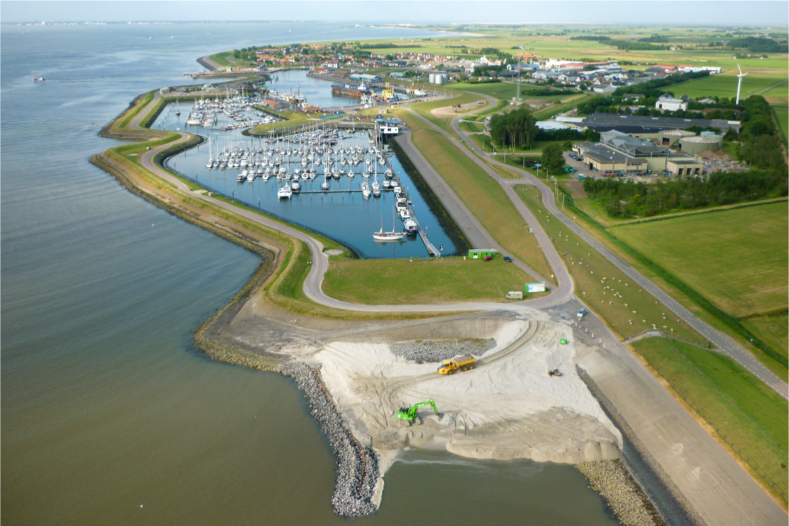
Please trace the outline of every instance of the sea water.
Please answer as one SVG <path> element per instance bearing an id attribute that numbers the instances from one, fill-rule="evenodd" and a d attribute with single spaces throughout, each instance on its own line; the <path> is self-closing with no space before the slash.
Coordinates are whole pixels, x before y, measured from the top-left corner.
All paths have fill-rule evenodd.
<path id="1" fill-rule="evenodd" d="M 210 361 L 193 346 L 190 331 L 239 290 L 260 262 L 254 255 L 172 216 L 123 189 L 112 177 L 88 163 L 89 157 L 119 142 L 100 138 L 97 132 L 143 91 L 187 83 L 182 74 L 200 69 L 195 58 L 226 49 L 299 40 L 393 39 L 423 34 L 407 29 L 355 28 L 313 23 L 220 23 L 194 24 L 67 26 L 2 26 L 2 296 L 2 518 L 7 525 L 192 524 L 347 524 L 330 511 L 336 465 L 298 390 L 289 379 Z M 493 524 L 615 524 L 608 508 L 571 466 L 525 462 L 467 462 L 445 453 L 407 453 L 388 472 L 381 511 L 358 524 Z M 33 84 L 34 74 L 49 80 Z"/>

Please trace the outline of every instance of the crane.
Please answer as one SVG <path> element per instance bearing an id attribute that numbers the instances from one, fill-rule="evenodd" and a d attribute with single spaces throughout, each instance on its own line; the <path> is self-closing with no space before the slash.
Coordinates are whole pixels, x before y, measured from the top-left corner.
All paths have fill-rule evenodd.
<path id="1" fill-rule="evenodd" d="M 436 415 L 440 416 L 432 399 L 421 402 L 415 404 L 409 408 L 401 408 L 397 413 L 397 417 L 400 419 L 406 420 L 412 423 L 415 421 L 419 408 L 425 406 L 430 405 Z"/>

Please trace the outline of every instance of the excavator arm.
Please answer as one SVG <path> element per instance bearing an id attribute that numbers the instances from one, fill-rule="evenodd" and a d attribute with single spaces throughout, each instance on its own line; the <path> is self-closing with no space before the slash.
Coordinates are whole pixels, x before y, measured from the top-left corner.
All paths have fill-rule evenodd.
<path id="1" fill-rule="evenodd" d="M 433 400 L 429 398 L 429 400 L 421 402 L 415 404 L 409 408 L 403 408 L 398 411 L 397 416 L 398 418 L 407 420 L 412 423 L 416 418 L 419 408 L 427 405 L 431 406 L 435 414 L 440 416 L 438 411 Z"/>

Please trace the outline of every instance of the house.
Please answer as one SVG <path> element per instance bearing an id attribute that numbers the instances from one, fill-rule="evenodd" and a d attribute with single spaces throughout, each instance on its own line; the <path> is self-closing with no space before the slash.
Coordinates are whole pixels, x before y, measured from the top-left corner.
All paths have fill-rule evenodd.
<path id="1" fill-rule="evenodd" d="M 479 59 L 479 63 L 486 66 L 501 66 L 503 61 L 499 59 L 495 60 L 487 59 L 485 55 Z"/>
<path id="2" fill-rule="evenodd" d="M 663 94 L 658 100 L 655 104 L 655 108 L 664 111 L 668 111 L 687 110 L 689 104 L 684 100 L 675 98 L 667 94 Z"/>

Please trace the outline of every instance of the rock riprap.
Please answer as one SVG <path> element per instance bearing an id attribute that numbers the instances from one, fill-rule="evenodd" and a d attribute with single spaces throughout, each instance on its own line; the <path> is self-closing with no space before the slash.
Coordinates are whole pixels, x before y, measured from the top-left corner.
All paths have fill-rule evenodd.
<path id="1" fill-rule="evenodd" d="M 294 379 L 298 387 L 304 392 L 313 416 L 316 420 L 327 438 L 338 463 L 338 473 L 332 500 L 333 509 L 337 515 L 348 518 L 353 518 L 369 515 L 375 512 L 378 506 L 373 503 L 374 489 L 379 478 L 378 457 L 372 447 L 364 447 L 354 438 L 322 380 L 319 367 L 313 367 L 301 362 L 292 362 L 279 366 L 276 372 Z"/>
<path id="2" fill-rule="evenodd" d="M 393 354 L 415 363 L 437 363 L 460 355 L 471 354 L 478 356 L 495 347 L 496 341 L 492 338 L 479 338 L 467 339 L 448 339 L 407 341 L 390 344 L 390 349 Z"/>
<path id="3" fill-rule="evenodd" d="M 619 520 L 625 526 L 663 526 L 664 522 L 652 504 L 634 480 L 621 461 L 591 461 L 577 464 L 575 467 L 585 476 L 590 483 L 590 487 L 601 495 Z"/>

